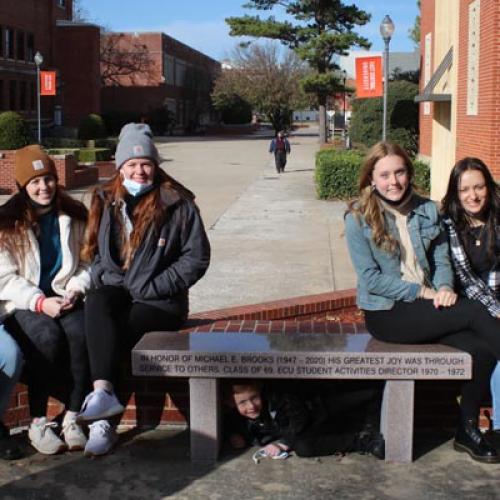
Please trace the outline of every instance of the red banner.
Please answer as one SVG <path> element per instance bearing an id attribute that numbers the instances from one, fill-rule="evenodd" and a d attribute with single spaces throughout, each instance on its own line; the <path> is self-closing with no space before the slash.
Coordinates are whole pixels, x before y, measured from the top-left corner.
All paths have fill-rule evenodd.
<path id="1" fill-rule="evenodd" d="M 356 58 L 356 94 L 358 98 L 364 98 L 379 97 L 383 95 L 382 80 L 382 56 L 376 56 L 374 57 L 368 57 Z"/>
<path id="2" fill-rule="evenodd" d="M 40 95 L 45 96 L 56 96 L 56 71 L 40 71 Z"/>

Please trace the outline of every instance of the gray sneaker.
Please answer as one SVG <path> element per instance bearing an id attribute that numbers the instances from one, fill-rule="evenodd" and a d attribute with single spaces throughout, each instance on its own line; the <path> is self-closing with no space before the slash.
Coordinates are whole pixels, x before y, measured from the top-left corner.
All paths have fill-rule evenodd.
<path id="1" fill-rule="evenodd" d="M 77 421 L 86 421 L 106 419 L 124 412 L 124 408 L 118 400 L 116 396 L 113 392 L 108 392 L 102 389 L 96 389 L 88 395 L 85 399 L 80 412 L 77 416 Z"/>
<path id="2" fill-rule="evenodd" d="M 66 449 L 66 445 L 56 434 L 53 429 L 57 428 L 57 423 L 49 421 L 44 417 L 42 417 L 36 422 L 31 422 L 28 433 L 31 445 L 39 452 L 43 454 L 50 455 L 56 454 Z"/>
<path id="3" fill-rule="evenodd" d="M 95 456 L 107 454 L 112 450 L 118 438 L 114 427 L 106 420 L 99 420 L 89 425 L 89 437 L 84 452 L 84 456 Z"/>

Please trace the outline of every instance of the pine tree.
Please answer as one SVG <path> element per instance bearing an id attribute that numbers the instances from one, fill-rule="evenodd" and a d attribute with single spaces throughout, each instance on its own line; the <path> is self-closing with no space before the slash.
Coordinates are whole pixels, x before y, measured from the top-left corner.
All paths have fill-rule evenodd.
<path id="1" fill-rule="evenodd" d="M 349 50 L 353 46 L 369 48 L 370 44 L 367 39 L 353 31 L 354 27 L 366 24 L 370 19 L 370 15 L 353 5 L 347 5 L 341 0 L 251 0 L 243 7 L 260 10 L 271 10 L 277 6 L 283 7 L 287 15 L 293 17 L 297 22 L 293 24 L 288 21 L 278 21 L 272 16 L 262 20 L 259 16 L 230 17 L 225 20 L 230 27 L 230 36 L 247 36 L 277 40 L 297 53 L 301 59 L 307 62 L 313 71 L 302 80 L 303 90 L 316 96 L 319 108 L 320 124 L 319 139 L 321 143 L 326 142 L 326 98 L 333 93 L 343 90 L 342 82 L 335 72 L 339 68 L 335 61 L 334 56 L 347 55 Z"/>

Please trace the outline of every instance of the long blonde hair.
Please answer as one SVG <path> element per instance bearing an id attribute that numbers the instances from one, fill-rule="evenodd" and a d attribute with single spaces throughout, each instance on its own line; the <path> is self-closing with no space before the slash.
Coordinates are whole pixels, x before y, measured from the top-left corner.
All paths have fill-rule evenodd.
<path id="1" fill-rule="evenodd" d="M 387 141 L 382 141 L 375 144 L 369 151 L 362 166 L 359 181 L 359 198 L 350 203 L 348 210 L 358 217 L 363 216 L 366 222 L 372 229 L 372 237 L 376 246 L 392 253 L 398 248 L 398 242 L 389 234 L 378 198 L 372 186 L 373 174 L 374 167 L 378 161 L 387 156 L 397 156 L 403 159 L 406 167 L 411 186 L 414 175 L 414 169 L 411 161 L 407 153 L 398 144 Z"/>

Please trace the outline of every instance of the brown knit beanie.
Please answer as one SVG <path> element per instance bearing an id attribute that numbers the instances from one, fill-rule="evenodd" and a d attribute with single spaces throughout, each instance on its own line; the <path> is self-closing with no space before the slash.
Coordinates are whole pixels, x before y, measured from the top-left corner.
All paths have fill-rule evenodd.
<path id="1" fill-rule="evenodd" d="M 33 178 L 44 175 L 53 175 L 57 180 L 57 173 L 54 162 L 40 146 L 36 144 L 33 144 L 17 150 L 15 156 L 15 166 L 14 177 L 20 188 L 24 188 Z"/>

